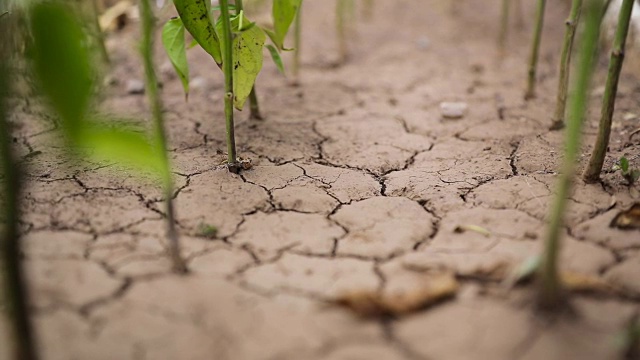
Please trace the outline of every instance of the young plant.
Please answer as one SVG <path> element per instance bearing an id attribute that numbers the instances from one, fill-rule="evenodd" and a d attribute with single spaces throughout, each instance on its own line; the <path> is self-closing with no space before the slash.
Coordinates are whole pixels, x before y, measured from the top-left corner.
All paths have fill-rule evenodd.
<path id="1" fill-rule="evenodd" d="M 502 0 L 501 15 L 501 21 L 499 37 L 498 42 L 499 48 L 501 52 L 504 52 L 506 45 L 509 24 L 510 6 L 512 0 Z"/>
<path id="2" fill-rule="evenodd" d="M 535 25 L 529 64 L 527 87 L 525 95 L 525 99 L 531 99 L 536 97 L 536 86 L 537 68 L 539 56 L 539 52 L 541 41 L 544 19 L 546 0 L 538 0 Z"/>
<path id="3" fill-rule="evenodd" d="M 8 100 L 11 81 L 8 60 L 11 56 L 12 46 L 10 46 L 8 37 L 0 37 L 0 162 L 2 211 L 0 242 L 0 261 L 3 265 L 1 279 L 3 299 L 7 304 L 6 312 L 9 318 L 13 343 L 13 358 L 17 360 L 35 360 L 39 358 L 37 353 L 34 335 L 29 317 L 29 298 L 24 274 L 21 262 L 20 237 L 18 228 L 20 215 L 20 209 L 21 179 L 19 166 L 12 149 L 12 139 L 10 127 L 8 120 Z M 7 34 L 12 30 L 0 16 L 0 33 Z"/>
<path id="4" fill-rule="evenodd" d="M 254 81 L 254 84 L 249 95 L 250 119 L 259 120 L 263 120 L 259 107 L 259 104 L 256 92 L 256 86 Z M 239 16 L 243 15 L 244 8 L 242 0 L 235 0 L 236 15 Z"/>
<path id="5" fill-rule="evenodd" d="M 630 167 L 629 160 L 625 157 L 621 157 L 619 161 L 619 165 L 615 165 L 612 170 L 617 171 L 619 170 L 624 179 L 625 179 L 630 187 L 640 178 L 640 169 L 634 169 Z"/>
<path id="6" fill-rule="evenodd" d="M 302 0 L 300 0 L 300 8 L 297 13 L 295 18 L 294 31 L 294 46 L 293 53 L 292 70 L 293 80 L 292 84 L 296 85 L 299 84 L 301 57 L 302 35 Z"/>
<path id="7" fill-rule="evenodd" d="M 348 45 L 347 38 L 348 26 L 350 23 L 352 18 L 354 7 L 354 0 L 336 0 L 336 30 L 339 55 L 339 63 L 344 63 L 348 58 Z"/>
<path id="8" fill-rule="evenodd" d="M 585 28 L 582 37 L 573 91 L 569 101 L 567 121 L 567 128 L 565 134 L 565 152 L 557 185 L 555 198 L 549 215 L 549 219 L 542 262 L 537 274 L 538 290 L 538 303 L 541 308 L 552 310 L 558 309 L 566 303 L 558 272 L 558 262 L 560 243 L 568 197 L 570 196 L 582 134 L 582 127 L 588 102 L 588 97 L 594 65 L 602 13 L 603 0 L 585 0 L 584 6 Z"/>
<path id="9" fill-rule="evenodd" d="M 619 14 L 618 24 L 615 35 L 604 95 L 599 126 L 599 130 L 594 149 L 591 155 L 589 163 L 583 175 L 584 180 L 591 183 L 599 180 L 607 149 L 609 142 L 613 115 L 615 107 L 615 102 L 620 75 L 624 59 L 625 46 L 629 28 L 632 11 L 634 4 L 634 0 L 623 0 Z"/>
<path id="10" fill-rule="evenodd" d="M 623 331 L 619 336 L 618 340 L 619 346 L 623 353 L 623 358 L 630 360 L 638 359 L 640 356 L 640 316 L 636 313 L 628 323 Z"/>
<path id="11" fill-rule="evenodd" d="M 179 253 L 172 204 L 171 175 L 166 152 L 166 142 L 162 125 L 159 100 L 157 96 L 157 84 L 151 62 L 151 31 L 150 8 L 145 5 L 148 0 L 143 0 L 141 7 L 143 30 L 142 48 L 148 92 L 154 116 L 154 130 L 151 136 L 111 123 L 101 118 L 99 114 L 90 114 L 90 109 L 93 97 L 95 75 L 90 63 L 90 57 L 84 44 L 86 37 L 81 26 L 67 7 L 57 2 L 37 3 L 31 10 L 31 30 L 33 37 L 33 71 L 42 92 L 52 108 L 58 115 L 70 149 L 82 155 L 92 156 L 95 160 L 114 162 L 124 165 L 160 180 L 164 188 L 167 204 L 168 236 L 174 271 L 181 273 L 187 270 Z M 92 149 L 90 153 L 86 154 L 86 149 Z"/>
<path id="12" fill-rule="evenodd" d="M 301 0 L 274 0 L 272 11 L 274 26 L 273 30 L 261 28 L 247 19 L 242 8 L 241 2 L 232 7 L 227 0 L 220 0 L 218 8 L 212 9 L 209 0 L 173 0 L 179 17 L 168 22 L 163 31 L 163 42 L 171 61 L 183 82 L 186 91 L 188 92 L 188 64 L 186 60 L 186 47 L 183 34 L 185 28 L 195 40 L 213 59 L 224 74 L 225 82 L 225 97 L 224 97 L 228 155 L 227 164 L 229 171 L 237 173 L 243 168 L 236 155 L 234 128 L 234 109 L 242 110 L 247 99 L 253 97 L 257 106 L 257 98 L 253 90 L 256 78 L 262 67 L 263 59 L 262 51 L 268 35 L 274 45 L 266 45 L 279 70 L 284 73 L 280 52 L 284 50 L 284 40 L 290 26 L 299 8 Z M 220 16 L 214 21 L 212 10 L 218 10 Z M 231 9 L 237 10 L 232 14 Z"/>
<path id="13" fill-rule="evenodd" d="M 110 57 L 106 48 L 105 43 L 105 35 L 101 28 L 99 19 L 100 13 L 98 4 L 98 0 L 90 0 L 90 4 L 92 8 L 91 12 L 93 32 L 95 33 L 96 42 L 103 60 L 106 64 L 110 64 Z"/>
<path id="14" fill-rule="evenodd" d="M 556 104 L 555 111 L 552 120 L 551 130 L 558 130 L 564 127 L 564 120 L 569 83 L 571 58 L 574 39 L 579 19 L 582 4 L 582 0 L 572 0 L 570 15 L 566 21 L 566 28 L 561 55 L 559 71 L 559 79 Z"/>
<path id="15" fill-rule="evenodd" d="M 158 93 L 158 82 L 153 62 L 153 41 L 156 27 L 154 14 L 149 0 L 140 0 L 139 2 L 142 25 L 142 33 L 141 52 L 144 65 L 146 90 L 147 96 L 152 109 L 153 121 L 153 144 L 161 167 L 158 175 L 162 178 L 161 179 L 165 197 L 165 205 L 167 217 L 167 232 L 174 271 L 178 273 L 184 273 L 188 270 L 180 254 L 179 240 L 177 231 L 175 227 L 175 213 L 173 203 L 173 194 L 174 188 L 172 175 L 167 152 L 167 143 L 164 125 L 161 100 Z"/>

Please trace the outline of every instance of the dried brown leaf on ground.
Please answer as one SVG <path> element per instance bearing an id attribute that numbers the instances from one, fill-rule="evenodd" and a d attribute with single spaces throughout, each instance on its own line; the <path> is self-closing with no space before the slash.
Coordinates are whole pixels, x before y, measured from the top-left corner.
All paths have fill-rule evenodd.
<path id="1" fill-rule="evenodd" d="M 617 214 L 610 223 L 610 227 L 615 228 L 626 230 L 635 230 L 640 229 L 640 203 L 635 203 L 627 210 L 622 211 Z"/>
<path id="2" fill-rule="evenodd" d="M 584 292 L 604 294 L 617 292 L 617 290 L 614 286 L 603 279 L 599 277 L 576 273 L 570 272 L 563 272 L 561 275 L 561 280 L 565 288 L 573 292 Z"/>
<path id="3" fill-rule="evenodd" d="M 459 285 L 455 277 L 452 273 L 442 273 L 440 274 L 425 274 L 423 283 L 409 290 L 388 293 L 370 290 L 356 290 L 344 294 L 333 301 L 336 304 L 342 306 L 351 310 L 360 316 L 365 317 L 392 316 L 400 316 L 417 311 L 451 297 L 455 295 L 459 287 Z"/>

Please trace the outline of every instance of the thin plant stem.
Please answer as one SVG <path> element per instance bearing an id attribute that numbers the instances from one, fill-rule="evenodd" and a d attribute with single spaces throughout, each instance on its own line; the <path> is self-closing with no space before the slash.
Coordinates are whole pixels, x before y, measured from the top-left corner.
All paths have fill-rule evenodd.
<path id="1" fill-rule="evenodd" d="M 554 201 L 549 216 L 549 222 L 545 242 L 545 247 L 541 265 L 538 269 L 538 303 L 541 308 L 549 310 L 557 310 L 566 304 L 566 298 L 559 278 L 558 263 L 561 236 L 568 197 L 571 193 L 573 180 L 575 176 L 577 156 L 580 148 L 582 133 L 582 127 L 588 103 L 588 97 L 594 65 L 596 61 L 595 54 L 598 46 L 599 30 L 602 17 L 602 0 L 584 0 L 585 29 L 582 37 L 576 74 L 572 95 L 569 100 L 567 119 L 567 128 L 565 132 L 565 154 L 561 166 Z"/>
<path id="2" fill-rule="evenodd" d="M 187 272 L 187 267 L 180 253 L 179 237 L 175 225 L 176 222 L 173 203 L 173 182 L 167 152 L 167 144 L 161 101 L 158 91 L 158 82 L 153 62 L 153 43 L 155 28 L 155 19 L 150 2 L 150 0 L 140 0 L 140 10 L 142 21 L 142 37 L 141 50 L 144 66 L 147 98 L 152 109 L 153 121 L 153 139 L 158 152 L 162 159 L 162 172 L 164 193 L 166 198 L 165 202 L 167 217 L 167 236 L 169 243 L 169 249 L 172 260 L 173 268 L 174 272 L 182 274 Z"/>
<path id="3" fill-rule="evenodd" d="M 303 1 L 301 1 L 300 6 L 296 15 L 294 26 L 294 47 L 292 68 L 292 72 L 294 80 L 293 83 L 295 84 L 299 84 L 299 79 L 301 59 L 301 48 L 302 42 L 301 38 L 302 34 L 302 9 Z"/>
<path id="4" fill-rule="evenodd" d="M 111 61 L 110 62 L 110 57 L 106 48 L 104 32 L 102 30 L 99 21 L 99 8 L 97 2 L 99 0 L 90 0 L 92 8 L 93 27 L 94 27 L 95 36 L 97 40 L 99 49 L 104 62 L 108 65 Z"/>
<path id="5" fill-rule="evenodd" d="M 256 92 L 256 87 L 254 83 L 251 91 L 249 96 L 250 114 L 250 119 L 258 120 L 262 120 L 264 119 L 261 114 L 258 100 Z M 241 11 L 244 11 L 243 0 L 235 0 L 235 4 L 236 14 L 240 14 Z"/>
<path id="6" fill-rule="evenodd" d="M 536 92 L 536 85 L 537 69 L 542 33 L 544 22 L 544 17 L 546 2 L 546 0 L 538 0 L 536 16 L 536 20 L 529 62 L 528 77 L 527 87 L 525 95 L 525 99 L 530 99 L 535 98 Z"/>
<path id="7" fill-rule="evenodd" d="M 552 120 L 551 130 L 558 130 L 564 127 L 564 120 L 569 83 L 571 58 L 576 29 L 579 21 L 580 11 L 582 4 L 582 0 L 572 0 L 572 2 L 570 14 L 565 23 L 566 27 L 562 50 L 559 71 L 559 78 L 556 105 L 554 114 Z"/>
<path id="8" fill-rule="evenodd" d="M 237 161 L 235 140 L 234 127 L 234 107 L 233 78 L 232 49 L 232 43 L 233 37 L 231 26 L 229 11 L 228 0 L 220 0 L 220 6 L 222 26 L 224 40 L 223 59 L 223 71 L 225 79 L 225 95 L 224 99 L 225 105 L 226 130 L 227 138 L 228 160 L 227 164 L 229 171 L 236 173 L 240 172 L 240 168 Z"/>
<path id="9" fill-rule="evenodd" d="M 339 56 L 339 60 L 341 63 L 347 60 L 348 54 L 348 48 L 346 36 L 346 20 L 347 14 L 348 0 L 337 0 L 336 5 L 336 31 L 338 44 Z"/>
<path id="10" fill-rule="evenodd" d="M 7 304 L 7 313 L 9 317 L 14 344 L 13 351 L 14 358 L 20 360 L 34 360 L 38 359 L 35 335 L 29 316 L 29 296 L 25 276 L 21 262 L 20 237 L 18 226 L 20 215 L 19 198 L 20 200 L 21 181 L 20 170 L 11 146 L 10 128 L 7 118 L 8 111 L 6 101 L 9 89 L 9 68 L 5 58 L 8 54 L 8 39 L 2 39 L 0 45 L 0 53 L 3 57 L 0 61 L 0 153 L 2 178 L 2 190 L 4 194 L 3 208 L 4 226 L 0 235 L 0 261 L 5 269 L 0 269 L 3 276 L 2 282 L 4 298 Z M 0 26 L 0 30 L 7 30 L 8 26 Z"/>
<path id="11" fill-rule="evenodd" d="M 498 42 L 499 48 L 502 53 L 505 50 L 508 32 L 509 22 L 510 4 L 512 0 L 502 0 L 501 17 L 501 24 Z"/>
<path id="12" fill-rule="evenodd" d="M 617 93 L 619 80 L 624 60 L 625 47 L 628 34 L 631 16 L 634 4 L 634 0 L 623 0 L 621 7 L 610 60 L 607 80 L 606 82 L 598 133 L 594 149 L 591 155 L 589 163 L 583 175 L 583 179 L 587 182 L 596 182 L 599 180 L 609 142 L 613 115 L 615 108 L 615 101 Z"/>

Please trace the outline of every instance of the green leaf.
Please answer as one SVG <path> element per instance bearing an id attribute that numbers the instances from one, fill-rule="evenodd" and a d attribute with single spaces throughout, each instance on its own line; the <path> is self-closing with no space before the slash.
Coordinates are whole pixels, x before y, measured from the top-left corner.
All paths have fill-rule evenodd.
<path id="1" fill-rule="evenodd" d="M 104 161 L 115 162 L 133 168 L 137 170 L 150 172 L 159 178 L 161 177 L 168 171 L 160 153 L 154 145 L 144 133 L 118 127 L 109 127 L 102 125 L 93 125 L 86 128 L 83 132 L 82 140 L 79 145 L 89 150 L 90 156 L 99 161 Z"/>
<path id="2" fill-rule="evenodd" d="M 528 258 L 523 262 L 515 267 L 506 277 L 503 282 L 503 286 L 508 289 L 512 288 L 516 285 L 520 283 L 533 277 L 535 273 L 540 267 L 543 259 L 539 256 L 533 256 Z"/>
<path id="3" fill-rule="evenodd" d="M 66 6 L 53 2 L 36 3 L 31 9 L 31 29 L 33 36 L 33 45 L 32 49 L 34 72 L 41 89 L 55 111 L 61 117 L 63 128 L 72 141 L 77 141 L 81 131 L 82 121 L 86 115 L 92 98 L 93 85 L 93 76 L 87 48 L 82 45 L 86 39 L 81 26 Z"/>
<path id="4" fill-rule="evenodd" d="M 253 26 L 235 35 L 233 42 L 232 50 L 233 72 L 234 106 L 241 111 L 254 85 L 257 76 L 262 68 L 263 62 L 263 48 L 266 38 L 264 31 L 257 26 Z M 232 28 L 234 32 L 238 31 L 239 21 L 238 17 L 232 18 Z M 218 22 L 216 30 L 222 34 L 222 23 Z M 222 41 L 222 47 L 224 50 L 224 37 L 219 37 Z"/>
<path id="5" fill-rule="evenodd" d="M 629 171 L 629 160 L 625 157 L 621 157 L 619 163 L 620 161 L 620 167 L 623 173 L 628 173 Z"/>
<path id="6" fill-rule="evenodd" d="M 274 0 L 272 10 L 272 14 L 274 25 L 274 32 L 270 36 L 273 41 L 280 50 L 284 50 L 284 40 L 293 21 L 301 5 L 301 0 Z"/>
<path id="7" fill-rule="evenodd" d="M 183 23 L 179 18 L 175 18 L 168 21 L 164 26 L 162 33 L 162 39 L 163 45 L 175 70 L 180 78 L 182 82 L 185 93 L 188 95 L 189 91 L 189 68 L 186 55 L 186 48 Z"/>
<path id="8" fill-rule="evenodd" d="M 205 51 L 210 54 L 219 66 L 222 62 L 222 58 L 220 42 L 211 19 L 210 0 L 174 0 L 174 4 L 182 20 L 184 26 Z"/>
<path id="9" fill-rule="evenodd" d="M 281 57 L 277 49 L 277 48 L 270 44 L 269 44 L 265 46 L 269 51 L 273 61 L 277 67 L 280 72 L 281 73 L 286 76 L 286 75 L 283 62 Z"/>

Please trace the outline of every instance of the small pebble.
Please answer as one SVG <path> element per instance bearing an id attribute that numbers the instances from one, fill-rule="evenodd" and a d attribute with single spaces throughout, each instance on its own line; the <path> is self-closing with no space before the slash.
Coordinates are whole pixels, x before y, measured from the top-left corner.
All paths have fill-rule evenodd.
<path id="1" fill-rule="evenodd" d="M 126 92 L 129 94 L 143 94 L 145 89 L 145 86 L 143 81 L 136 79 L 131 79 L 127 81 L 126 88 Z"/>
<path id="2" fill-rule="evenodd" d="M 194 89 L 201 89 L 206 87 L 207 86 L 207 82 L 205 78 L 198 76 L 192 79 L 190 83 L 190 87 Z"/>
<path id="3" fill-rule="evenodd" d="M 467 103 L 463 102 L 441 102 L 440 107 L 441 113 L 444 118 L 454 119 L 458 119 L 464 117 L 468 108 Z"/>

